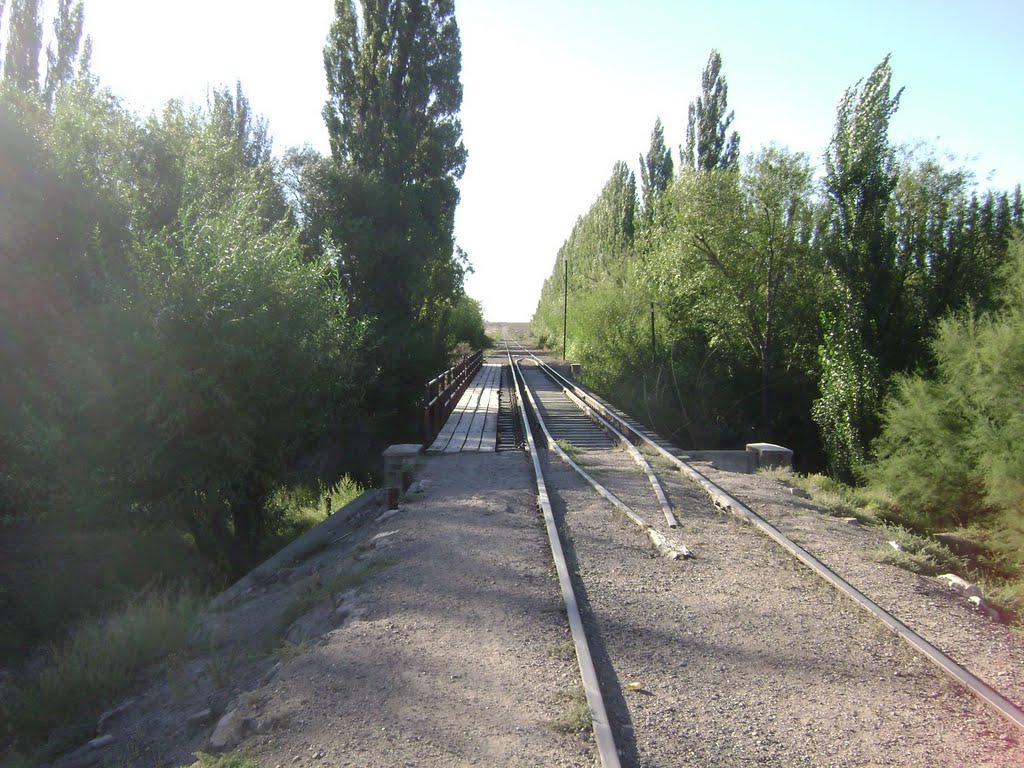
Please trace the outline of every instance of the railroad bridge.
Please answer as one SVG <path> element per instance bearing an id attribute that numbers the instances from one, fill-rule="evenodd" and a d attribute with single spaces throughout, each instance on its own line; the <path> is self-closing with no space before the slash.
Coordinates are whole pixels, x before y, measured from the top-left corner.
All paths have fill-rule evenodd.
<path id="1" fill-rule="evenodd" d="M 452 766 L 628 766 L 900 766 L 1024 766 L 1024 638 L 986 615 L 976 591 L 890 566 L 869 553 L 890 549 L 889 533 L 825 510 L 789 484 L 785 474 L 750 473 L 753 467 L 790 462 L 787 450 L 761 443 L 730 453 L 682 452 L 579 385 L 540 354 L 509 341 L 498 354 L 472 356 L 427 385 L 423 445 L 393 446 L 385 453 L 388 493 L 373 489 L 335 512 L 210 602 L 195 631 L 208 641 L 207 658 L 180 659 L 135 698 L 99 718 L 97 738 L 53 764 L 53 768 L 86 768 L 97 765 L 184 765 L 194 752 L 245 750 L 259 765 L 448 768 Z"/>

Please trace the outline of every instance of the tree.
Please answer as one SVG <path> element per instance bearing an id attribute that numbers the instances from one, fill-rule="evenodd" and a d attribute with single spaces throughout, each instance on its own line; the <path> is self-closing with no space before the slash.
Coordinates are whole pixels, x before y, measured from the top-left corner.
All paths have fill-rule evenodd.
<path id="1" fill-rule="evenodd" d="M 1024 368 L 1024 239 L 1018 234 L 1011 243 L 1003 269 L 999 310 L 976 317 L 966 312 L 945 317 L 938 325 L 933 345 L 937 363 L 935 375 L 927 379 L 920 375 L 899 375 L 884 409 L 884 428 L 874 447 L 874 461 L 865 469 L 868 479 L 886 489 L 894 498 L 903 522 L 912 527 L 935 530 L 982 524 L 998 534 L 990 538 L 991 546 L 1018 569 L 1024 564 L 1024 455 L 1019 438 L 1024 419 L 1019 403 L 1024 395 L 1021 373 Z"/>
<path id="2" fill-rule="evenodd" d="M 82 0 L 79 0 L 72 5 L 73 0 L 59 0 L 58 9 L 53 24 L 54 40 L 47 49 L 47 67 L 44 90 L 47 106 L 52 105 L 54 92 L 58 86 L 71 80 L 74 74 L 74 64 L 79 52 L 84 19 Z"/>
<path id="3" fill-rule="evenodd" d="M 900 324 L 902 320 L 902 286 L 897 273 L 894 250 L 895 238 L 885 216 L 898 180 L 895 154 L 888 140 L 889 121 L 898 108 L 902 89 L 891 96 L 891 70 L 888 54 L 864 81 L 859 81 L 846 91 L 838 106 L 835 130 L 825 156 L 825 192 L 828 203 L 828 235 L 826 250 L 829 263 L 849 290 L 852 301 L 863 307 L 861 331 L 869 351 L 878 356 L 883 376 L 898 368 L 899 350 L 903 344 Z"/>
<path id="4" fill-rule="evenodd" d="M 429 183 L 447 189 L 445 204 L 453 211 L 458 198 L 454 185 L 464 171 L 466 152 L 461 140 L 461 123 L 457 116 L 462 102 L 460 37 L 451 0 L 367 0 L 361 3 L 362 15 L 358 18 L 356 0 L 336 0 L 336 14 L 324 52 L 329 98 L 324 110 L 334 161 L 347 164 L 364 172 L 377 173 L 389 181 L 405 184 Z"/>
<path id="5" fill-rule="evenodd" d="M 460 40 L 452 0 L 336 0 L 336 14 L 324 52 L 329 97 L 323 112 L 331 143 L 331 162 L 307 158 L 303 175 L 306 200 L 302 214 L 308 243 L 331 258 L 352 314 L 371 323 L 371 336 L 379 340 L 378 361 L 387 384 L 374 408 L 380 413 L 408 408 L 424 379 L 447 359 L 445 319 L 461 295 L 467 261 L 454 242 L 454 212 L 460 198 L 457 183 L 464 172 L 466 157 L 458 114 L 462 99 Z"/>
<path id="6" fill-rule="evenodd" d="M 4 62 L 4 78 L 22 91 L 39 91 L 39 60 L 42 43 L 42 23 L 40 17 L 40 0 L 13 0 L 8 23 L 8 39 Z"/>
<path id="7" fill-rule="evenodd" d="M 654 222 L 655 210 L 658 197 L 666 190 L 673 176 L 674 169 L 671 154 L 665 143 L 663 126 L 659 116 L 652 131 L 650 147 L 646 155 L 640 155 L 641 191 L 640 195 L 644 220 L 648 225 Z"/>
<path id="8" fill-rule="evenodd" d="M 702 95 L 689 105 L 685 151 L 681 151 L 681 161 L 684 166 L 704 171 L 737 167 L 739 159 L 739 134 L 735 131 L 728 135 L 728 130 L 734 118 L 734 111 L 727 112 L 727 83 L 721 72 L 721 56 L 717 50 L 712 49 L 706 66 L 702 73 Z"/>
<path id="9" fill-rule="evenodd" d="M 834 305 L 824 315 L 825 336 L 820 351 L 821 370 L 820 397 L 812 409 L 826 445 L 833 474 L 849 479 L 865 458 L 865 452 L 879 425 L 877 408 L 884 394 L 882 382 L 908 360 L 913 352 L 904 291 L 907 272 L 896 261 L 895 236 L 886 216 L 898 178 L 895 154 L 888 141 L 888 123 L 898 107 L 901 90 L 891 96 L 891 71 L 887 55 L 866 79 L 847 89 L 839 103 L 835 130 L 825 156 L 825 216 L 824 251 L 828 265 L 835 276 Z"/>
<path id="10" fill-rule="evenodd" d="M 668 282 L 678 304 L 689 304 L 712 336 L 755 364 L 758 380 L 752 391 L 759 394 L 760 412 L 756 422 L 767 439 L 774 423 L 773 383 L 783 370 L 789 375 L 809 369 L 813 346 L 807 342 L 816 328 L 814 304 L 819 292 L 815 282 L 820 272 L 811 243 L 814 215 L 811 186 L 812 173 L 807 157 L 771 145 L 752 157 L 741 172 L 727 171 L 700 172 L 686 169 L 676 182 L 680 189 L 675 197 L 677 215 L 669 248 L 658 257 L 663 271 L 675 276 Z"/>

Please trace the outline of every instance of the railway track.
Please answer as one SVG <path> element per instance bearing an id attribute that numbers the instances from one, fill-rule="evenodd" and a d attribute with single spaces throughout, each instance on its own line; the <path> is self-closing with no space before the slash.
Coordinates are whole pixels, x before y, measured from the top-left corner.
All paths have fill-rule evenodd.
<path id="1" fill-rule="evenodd" d="M 803 728 L 809 752 L 834 750 L 836 744 L 869 734 L 904 733 L 888 740 L 901 750 L 925 727 L 905 710 L 866 714 L 862 699 L 934 702 L 939 695 L 947 706 L 958 706 L 955 689 L 944 687 L 934 669 L 960 685 L 1021 734 L 1024 716 L 1020 708 L 877 605 L 761 517 L 674 455 L 660 440 L 544 364 L 529 350 L 506 340 L 506 354 L 519 399 L 533 413 L 520 415 L 537 475 L 538 493 L 562 587 L 603 766 L 674 764 L 800 764 L 800 755 L 786 753 L 794 731 Z M 720 693 L 698 699 L 689 692 L 714 682 Z M 847 760 L 829 764 L 860 764 L 852 746 Z M 854 721 L 837 725 L 836 713 L 847 713 Z"/>

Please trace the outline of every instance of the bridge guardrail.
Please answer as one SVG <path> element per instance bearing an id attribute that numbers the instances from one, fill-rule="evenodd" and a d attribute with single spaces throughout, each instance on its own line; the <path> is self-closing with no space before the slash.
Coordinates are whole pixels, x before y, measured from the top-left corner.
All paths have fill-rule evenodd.
<path id="1" fill-rule="evenodd" d="M 425 449 L 434 441 L 451 412 L 457 404 L 463 393 L 482 365 L 483 351 L 479 350 L 464 358 L 459 363 L 440 374 L 425 385 L 422 427 L 422 444 Z"/>

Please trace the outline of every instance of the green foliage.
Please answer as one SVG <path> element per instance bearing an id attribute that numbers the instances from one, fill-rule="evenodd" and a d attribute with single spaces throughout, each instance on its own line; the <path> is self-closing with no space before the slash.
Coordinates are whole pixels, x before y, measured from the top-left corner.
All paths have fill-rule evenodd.
<path id="1" fill-rule="evenodd" d="M 673 163 L 671 153 L 665 144 L 663 126 L 660 117 L 656 119 L 652 133 L 650 146 L 646 156 L 640 155 L 640 166 L 641 182 L 640 201 L 642 205 L 644 223 L 649 226 L 653 224 L 656 214 L 658 198 L 665 192 L 673 178 Z"/>
<path id="2" fill-rule="evenodd" d="M 965 563 L 963 559 L 956 556 L 943 544 L 929 537 L 915 534 L 900 526 L 894 525 L 885 525 L 883 530 L 888 542 L 869 553 L 874 561 L 888 563 L 912 572 L 932 576 L 944 573 L 964 573 Z"/>
<path id="3" fill-rule="evenodd" d="M 481 349 L 487 345 L 482 306 L 480 302 L 468 296 L 464 295 L 455 301 L 446 324 L 450 330 L 446 343 L 449 350 L 461 343 L 467 344 L 472 349 Z"/>
<path id="4" fill-rule="evenodd" d="M 940 323 L 934 347 L 938 370 L 933 381 L 916 376 L 901 376 L 884 410 L 883 433 L 874 447 L 875 459 L 865 474 L 870 481 L 892 492 L 906 521 L 916 527 L 938 528 L 982 523 L 999 531 L 999 549 L 1006 560 L 1024 566 L 1024 455 L 1019 438 L 1024 422 L 1020 407 L 1024 369 L 1024 241 L 1018 236 L 1011 245 L 1000 311 L 975 319 L 969 315 L 949 318 Z"/>
<path id="5" fill-rule="evenodd" d="M 53 41 L 47 50 L 47 68 L 44 86 L 44 95 L 47 105 L 52 104 L 55 90 L 62 84 L 70 83 L 73 79 L 75 59 L 78 55 L 84 20 L 83 0 L 78 0 L 72 5 L 73 0 L 59 0 L 57 11 L 53 24 L 54 36 Z"/>
<path id="6" fill-rule="evenodd" d="M 728 130 L 734 118 L 734 111 L 728 111 L 726 79 L 721 73 L 721 56 L 717 50 L 712 49 L 706 66 L 702 73 L 702 95 L 689 105 L 685 149 L 681 154 L 682 166 L 699 171 L 724 170 L 735 168 L 739 161 L 739 134 L 735 131 L 728 135 Z"/>
<path id="7" fill-rule="evenodd" d="M 17 89 L 27 92 L 39 92 L 39 61 L 42 44 L 42 21 L 40 17 L 40 0 L 13 0 L 8 18 L 8 36 L 4 59 L 3 77 Z"/>
<path id="8" fill-rule="evenodd" d="M 354 500 L 364 492 L 364 487 L 350 476 L 346 475 L 330 486 L 321 481 L 304 483 L 294 486 L 283 486 L 274 491 L 266 503 L 267 527 L 268 532 L 261 543 L 262 556 L 268 557 L 322 521 L 329 515 Z"/>
<path id="9" fill-rule="evenodd" d="M 6 735 L 20 751 L 32 751 L 46 744 L 43 754 L 64 750 L 89 732 L 97 714 L 132 681 L 139 672 L 154 661 L 187 646 L 191 621 L 199 606 L 197 598 L 189 594 L 172 595 L 157 593 L 138 600 L 105 620 L 83 624 L 62 646 L 55 646 L 39 668 L 11 685 L 3 697 L 3 713 L 11 731 Z"/>
<path id="10" fill-rule="evenodd" d="M 464 332 L 449 325 L 465 314 L 459 306 L 468 259 L 453 243 L 454 213 L 459 197 L 457 183 L 464 171 L 466 155 L 458 113 L 462 101 L 460 36 L 451 0 L 395 0 L 359 3 L 347 0 L 336 3 L 336 15 L 324 52 L 329 98 L 324 110 L 332 151 L 331 159 L 295 156 L 300 189 L 299 212 L 308 252 L 325 256 L 337 271 L 337 287 L 347 299 L 350 314 L 367 322 L 368 336 L 378 344 L 372 351 L 383 381 L 368 409 L 386 422 L 382 427 L 396 436 L 406 432 L 411 407 L 424 380 L 445 364 L 449 342 Z"/>
<path id="11" fill-rule="evenodd" d="M 855 333 L 857 315 L 823 312 L 824 339 L 819 349 L 820 377 L 820 397 L 811 405 L 811 413 L 821 433 L 831 472 L 834 477 L 849 480 L 863 464 L 866 457 L 866 446 L 863 435 L 872 432 L 880 394 L 876 360 L 862 347 L 862 338 Z M 847 304 L 848 311 L 857 305 Z"/>
<path id="12" fill-rule="evenodd" d="M 197 759 L 189 768 L 260 768 L 260 764 L 255 760 L 244 753 L 232 752 L 215 756 L 200 752 L 195 755 Z"/>

